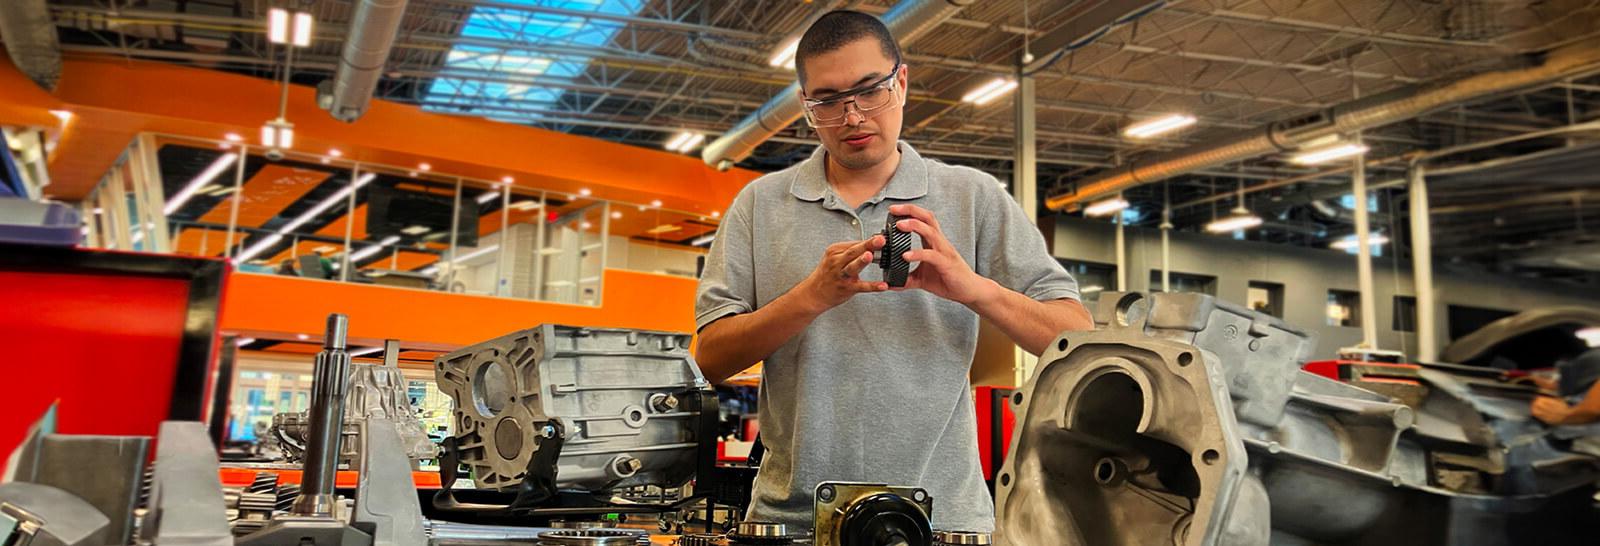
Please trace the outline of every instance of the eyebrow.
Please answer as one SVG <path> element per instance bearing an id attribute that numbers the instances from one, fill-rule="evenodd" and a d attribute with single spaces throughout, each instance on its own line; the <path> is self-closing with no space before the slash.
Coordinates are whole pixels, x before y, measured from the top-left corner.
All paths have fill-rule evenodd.
<path id="1" fill-rule="evenodd" d="M 871 72 L 857 81 L 849 87 L 850 90 L 883 77 L 883 73 Z M 811 94 L 821 96 L 825 96 L 837 94 L 843 91 L 827 88 L 821 88 L 813 91 Z"/>

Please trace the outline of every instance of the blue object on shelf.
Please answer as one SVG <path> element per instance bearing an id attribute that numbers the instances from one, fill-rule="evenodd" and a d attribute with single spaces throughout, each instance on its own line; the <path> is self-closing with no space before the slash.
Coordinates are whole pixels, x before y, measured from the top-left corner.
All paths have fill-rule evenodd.
<path id="1" fill-rule="evenodd" d="M 61 203 L 31 201 L 19 198 L 0 198 L 0 242 L 57 246 L 74 246 L 82 240 L 80 215 L 76 209 Z"/>

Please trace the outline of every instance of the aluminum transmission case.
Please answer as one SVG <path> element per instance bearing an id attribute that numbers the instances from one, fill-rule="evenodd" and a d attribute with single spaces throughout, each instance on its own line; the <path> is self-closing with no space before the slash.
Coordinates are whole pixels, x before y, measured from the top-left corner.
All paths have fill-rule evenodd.
<path id="1" fill-rule="evenodd" d="M 438 387 L 455 401 L 454 432 L 461 462 L 471 466 L 478 487 L 510 491 L 523 482 L 535 453 L 545 444 L 538 436 L 560 434 L 561 453 L 555 470 L 560 489 L 599 492 L 640 485 L 676 487 L 690 479 L 696 467 L 698 413 L 682 400 L 708 386 L 688 353 L 689 334 L 617 329 L 581 328 L 546 324 L 454 351 L 434 360 Z"/>
<path id="2" fill-rule="evenodd" d="M 1018 419 L 1010 454 L 996 481 L 997 544 L 1028 545 L 1266 544 L 1267 521 L 1231 516 L 1237 502 L 1252 507 L 1253 514 L 1266 512 L 1265 493 L 1245 481 L 1247 457 L 1235 420 L 1225 375 L 1217 355 L 1181 341 L 1154 338 L 1142 332 L 1149 318 L 1135 308 L 1112 314 L 1116 325 L 1102 330 L 1064 333 L 1040 358 L 1041 364 L 1025 387 L 1012 395 L 1012 403 Z"/>

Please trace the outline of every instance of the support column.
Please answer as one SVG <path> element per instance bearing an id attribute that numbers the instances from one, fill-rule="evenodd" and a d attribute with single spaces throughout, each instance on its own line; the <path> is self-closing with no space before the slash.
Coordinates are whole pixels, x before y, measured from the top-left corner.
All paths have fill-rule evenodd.
<path id="1" fill-rule="evenodd" d="M 1170 221 L 1170 208 L 1164 208 L 1163 212 L 1162 221 L 1160 225 L 1161 235 L 1161 284 L 1163 292 L 1170 292 L 1170 241 L 1169 235 L 1174 226 Z"/>
<path id="2" fill-rule="evenodd" d="M 1417 354 L 1412 356 L 1418 361 L 1431 362 L 1437 359 L 1435 315 L 1435 294 L 1433 288 L 1433 278 L 1431 248 L 1431 221 L 1424 165 L 1413 162 L 1408 172 L 1410 227 L 1413 277 L 1416 300 L 1416 320 L 1415 327 L 1418 343 Z"/>
<path id="3" fill-rule="evenodd" d="M 1353 176 L 1354 212 L 1354 220 L 1357 238 L 1358 285 L 1360 304 L 1360 318 L 1362 333 L 1361 348 L 1377 349 L 1375 299 L 1371 256 L 1368 202 L 1368 196 L 1364 155 L 1356 155 L 1352 160 L 1354 164 Z M 1360 142 L 1359 135 L 1355 141 Z"/>
<path id="4" fill-rule="evenodd" d="M 1014 93 L 1014 154 L 1012 192 L 1032 225 L 1038 226 L 1037 155 L 1036 112 L 1036 94 L 1034 78 L 1022 75 L 1020 64 L 1016 75 L 1018 86 Z M 1017 345 L 1014 349 L 1013 368 L 1016 387 L 1024 385 L 1037 366 L 1038 358 Z"/>

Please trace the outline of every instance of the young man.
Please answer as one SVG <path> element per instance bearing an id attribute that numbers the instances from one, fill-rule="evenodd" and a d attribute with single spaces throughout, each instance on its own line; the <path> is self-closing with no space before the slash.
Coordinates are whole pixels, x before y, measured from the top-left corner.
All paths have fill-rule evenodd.
<path id="1" fill-rule="evenodd" d="M 863 481 L 923 487 L 935 498 L 934 525 L 938 529 L 991 531 L 994 511 L 977 460 L 976 419 L 967 380 L 981 315 L 1027 350 L 1037 354 L 1063 330 L 1092 328 L 1089 312 L 1078 302 L 1077 284 L 1047 252 L 1042 236 L 993 176 L 923 158 L 899 140 L 909 72 L 891 35 L 875 16 L 840 10 L 822 16 L 800 39 L 795 60 L 808 119 L 822 144 L 810 158 L 790 168 L 761 177 L 742 190 L 727 213 L 709 255 L 699 288 L 696 319 L 700 334 L 697 359 L 707 379 L 716 382 L 764 360 L 764 378 L 759 398 L 762 440 L 768 451 L 758 476 L 748 518 L 810 528 L 814 489 L 822 481 Z M 890 214 L 909 216 L 897 228 L 917 235 L 923 244 L 904 255 L 914 266 L 904 290 L 890 290 L 872 260 L 885 243 L 879 232 Z"/>

